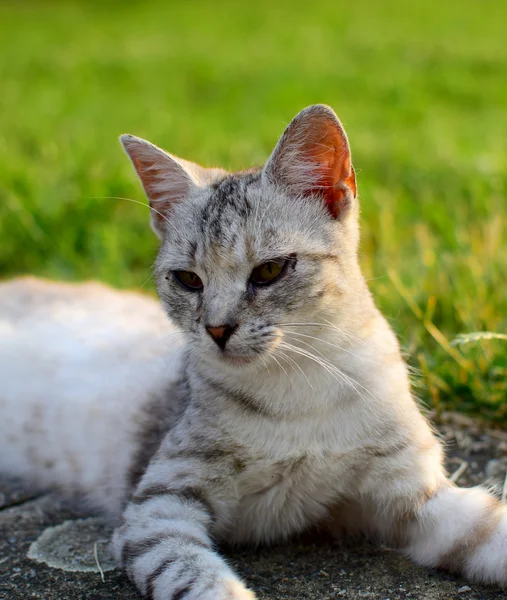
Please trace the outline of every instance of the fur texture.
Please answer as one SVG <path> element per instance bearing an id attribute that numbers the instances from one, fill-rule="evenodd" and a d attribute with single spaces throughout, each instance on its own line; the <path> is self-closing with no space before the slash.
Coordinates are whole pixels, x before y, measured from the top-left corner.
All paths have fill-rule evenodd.
<path id="1" fill-rule="evenodd" d="M 0 471 L 20 474 L 40 484 L 78 491 L 119 522 L 113 540 L 116 558 L 144 596 L 153 600 L 245 600 L 254 598 L 214 549 L 214 542 L 265 543 L 287 538 L 314 525 L 359 530 L 402 549 L 419 564 L 462 572 L 475 581 L 507 584 L 507 521 L 505 507 L 484 489 L 459 489 L 448 481 L 442 467 L 442 449 L 411 396 L 408 376 L 395 336 L 375 306 L 358 266 L 358 209 L 355 178 L 346 134 L 331 108 L 319 105 L 303 110 L 288 127 L 263 170 L 229 174 L 217 169 L 207 170 L 174 157 L 136 137 L 121 138 L 148 195 L 161 245 L 156 267 L 159 295 L 171 326 L 153 301 L 131 293 L 117 292 L 96 284 L 66 286 L 26 279 L 0 285 L 1 376 L 0 399 Z M 256 285 L 252 270 L 271 260 L 284 265 L 280 276 L 269 285 Z M 181 271 L 194 273 L 203 286 L 192 290 L 181 283 Z M 220 346 L 208 332 L 224 326 L 231 335 Z"/>

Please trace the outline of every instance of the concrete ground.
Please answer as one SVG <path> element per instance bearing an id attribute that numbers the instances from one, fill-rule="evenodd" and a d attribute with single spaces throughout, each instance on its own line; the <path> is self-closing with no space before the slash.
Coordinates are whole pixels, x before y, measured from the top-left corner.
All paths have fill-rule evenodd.
<path id="1" fill-rule="evenodd" d="M 43 600 L 133 600 L 139 597 L 122 573 L 115 569 L 108 551 L 108 528 L 100 521 L 72 513 L 54 496 L 33 494 L 14 481 L 0 480 L 0 600 L 27 600 L 31 598 Z M 458 578 L 416 567 L 395 552 L 368 544 L 348 546 L 313 539 L 283 547 L 228 553 L 229 560 L 262 600 L 289 600 L 364 599 L 383 600 L 408 599 L 443 600 L 487 600 L 507 598 L 501 590 L 470 584 Z M 463 418 L 447 417 L 439 428 L 449 447 L 449 472 L 459 474 L 460 485 L 471 485 L 488 479 L 502 486 L 507 464 L 507 435 L 498 431 L 486 431 L 476 424 Z"/>

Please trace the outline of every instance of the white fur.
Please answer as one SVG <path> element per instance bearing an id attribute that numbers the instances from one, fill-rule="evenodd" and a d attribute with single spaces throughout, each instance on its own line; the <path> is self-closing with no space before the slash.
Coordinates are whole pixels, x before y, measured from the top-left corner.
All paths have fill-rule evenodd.
<path id="1" fill-rule="evenodd" d="M 2 444 L 0 455 L 0 472 L 22 475 L 41 486 L 60 486 L 85 492 L 93 503 L 117 513 L 125 494 L 125 474 L 130 463 L 134 437 L 137 429 L 135 418 L 151 394 L 179 376 L 181 336 L 167 320 L 154 299 L 129 292 L 117 292 L 108 287 L 94 283 L 72 286 L 25 278 L 0 284 L 0 437 Z"/>
<path id="2" fill-rule="evenodd" d="M 318 106 L 304 110 L 290 125 L 261 176 L 228 178 L 206 187 L 220 175 L 172 157 L 152 145 L 128 136 L 123 141 L 154 207 L 162 211 L 155 226 L 163 240 L 156 271 L 163 306 L 185 334 L 169 324 L 155 300 L 93 284 L 71 286 L 26 279 L 0 284 L 0 471 L 22 475 L 39 484 L 80 492 L 117 519 L 129 498 L 113 540 L 114 554 L 142 593 L 152 600 L 250 600 L 254 598 L 213 548 L 213 540 L 260 543 L 283 539 L 316 524 L 357 529 L 398 545 L 421 565 L 443 566 L 456 549 L 457 569 L 475 580 L 506 584 L 507 510 L 483 489 L 459 490 L 446 481 L 440 445 L 412 398 L 407 372 L 395 336 L 374 305 L 357 263 L 358 209 L 347 138 L 330 108 Z M 138 456 L 146 417 L 158 422 L 152 398 L 181 404 L 182 413 L 157 439 L 135 490 L 127 475 Z M 249 291 L 251 271 L 262 262 L 295 254 L 298 265 L 277 289 Z M 236 321 L 236 329 L 225 350 L 217 348 L 205 328 Z M 171 274 L 179 270 L 194 270 L 204 283 L 200 295 L 182 289 Z M 332 183 L 332 212 L 322 196 L 312 192 L 321 179 Z M 174 390 L 180 377 L 187 384 L 180 399 Z M 326 142 L 324 164 L 320 160 L 323 135 Z M 250 361 L 239 367 L 234 358 Z"/>
<path id="3" fill-rule="evenodd" d="M 417 522 L 413 524 L 411 534 L 413 540 L 407 550 L 412 558 L 421 564 L 428 566 L 437 566 L 439 557 L 450 551 L 459 539 L 467 536 L 475 523 L 483 518 L 491 506 L 490 497 L 481 488 L 461 489 L 452 487 L 440 491 L 434 498 L 427 502 L 420 512 Z"/>
<path id="4" fill-rule="evenodd" d="M 492 584 L 499 583 L 504 586 L 507 585 L 507 507 L 503 506 L 501 510 L 502 516 L 499 524 L 489 539 L 484 542 L 470 557 L 467 562 L 464 569 L 465 574 L 473 580 L 480 580 Z"/>

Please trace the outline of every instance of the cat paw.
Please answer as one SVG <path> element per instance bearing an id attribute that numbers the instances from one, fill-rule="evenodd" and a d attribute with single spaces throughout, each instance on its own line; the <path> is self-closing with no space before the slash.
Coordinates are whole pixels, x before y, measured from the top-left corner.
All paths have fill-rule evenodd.
<path id="1" fill-rule="evenodd" d="M 199 600 L 256 600 L 255 594 L 249 590 L 238 580 L 227 579 L 215 583 L 212 587 L 198 595 Z"/>
<path id="2" fill-rule="evenodd" d="M 231 581 L 228 586 L 227 593 L 227 600 L 255 600 L 255 595 L 252 591 L 245 588 L 243 584 L 238 581 Z"/>

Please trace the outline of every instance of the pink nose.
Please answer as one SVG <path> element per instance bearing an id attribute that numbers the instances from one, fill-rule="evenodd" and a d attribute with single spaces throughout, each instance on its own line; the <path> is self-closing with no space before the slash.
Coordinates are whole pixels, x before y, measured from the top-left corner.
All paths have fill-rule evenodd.
<path id="1" fill-rule="evenodd" d="M 221 326 L 214 327 L 210 326 L 205 326 L 208 333 L 219 347 L 224 350 L 227 342 L 233 334 L 237 328 L 237 325 L 225 325 Z"/>
<path id="2" fill-rule="evenodd" d="M 208 332 L 211 336 L 215 340 L 222 337 L 227 329 L 227 326 L 220 326 L 218 327 L 208 327 L 206 328 Z"/>

